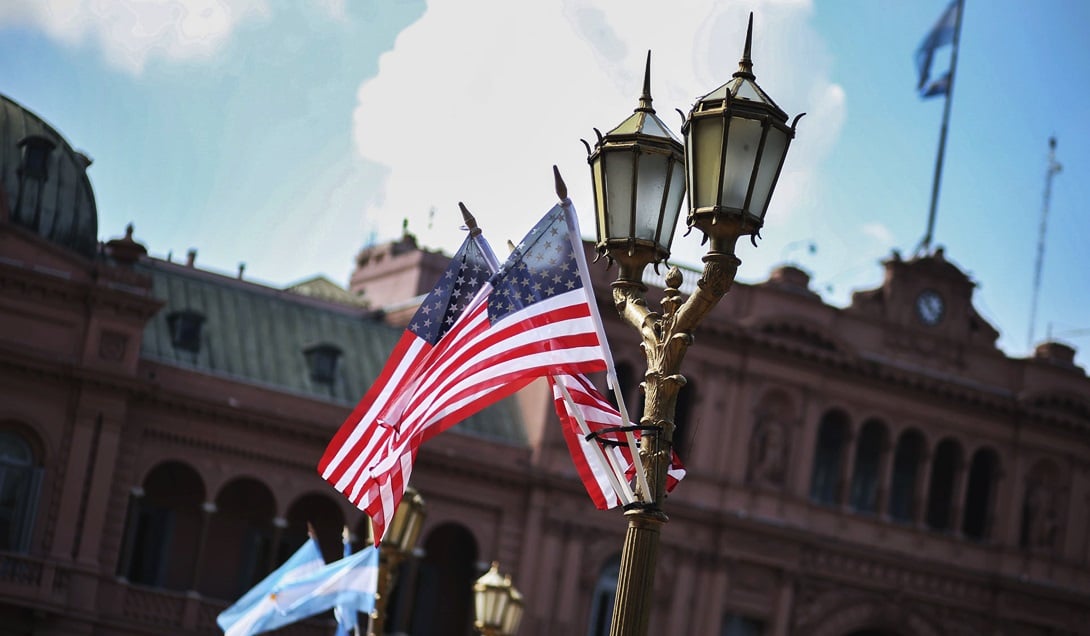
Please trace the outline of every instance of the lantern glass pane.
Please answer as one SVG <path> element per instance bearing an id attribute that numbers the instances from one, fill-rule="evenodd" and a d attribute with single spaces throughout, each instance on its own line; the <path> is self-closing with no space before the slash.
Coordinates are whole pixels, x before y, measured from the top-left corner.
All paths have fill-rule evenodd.
<path id="1" fill-rule="evenodd" d="M 672 173 L 666 207 L 666 213 L 662 229 L 662 245 L 669 251 L 678 222 L 678 218 L 685 191 L 685 166 L 683 162 L 675 161 L 670 168 Z"/>
<path id="2" fill-rule="evenodd" d="M 485 625 L 491 626 L 495 626 L 501 618 L 503 609 L 501 603 L 506 604 L 507 596 L 505 590 L 492 586 L 488 586 L 483 590 L 477 592 L 475 600 L 476 604 L 477 620 Z"/>
<path id="3" fill-rule="evenodd" d="M 727 150 L 723 169 L 725 171 L 720 201 L 723 206 L 740 210 L 745 203 L 746 195 L 753 172 L 761 135 L 761 124 L 757 120 L 735 117 L 731 119 Z"/>
<path id="4" fill-rule="evenodd" d="M 658 229 L 663 210 L 662 206 L 668 167 L 668 157 L 662 154 L 654 153 L 645 153 L 640 155 L 637 185 L 636 238 L 642 239 L 661 244 Z"/>
<path id="5" fill-rule="evenodd" d="M 634 163 L 635 153 L 631 151 L 614 151 L 607 153 L 603 152 L 604 169 L 606 180 L 606 195 L 605 199 L 608 209 L 606 220 L 607 238 L 628 238 L 632 236 L 633 229 L 631 225 L 632 202 L 632 188 L 634 176 Z"/>
<path id="6" fill-rule="evenodd" d="M 501 628 L 505 634 L 516 634 L 520 624 L 523 611 L 523 605 L 521 601 L 511 600 L 506 606 Z"/>
<path id="7" fill-rule="evenodd" d="M 692 208 L 704 208 L 718 205 L 717 189 L 722 158 L 721 154 L 723 139 L 723 120 L 719 118 L 693 119 L 692 125 L 691 142 L 693 150 L 689 166 L 693 176 L 693 191 L 690 195 Z"/>
<path id="8" fill-rule="evenodd" d="M 778 170 L 787 148 L 788 136 L 786 132 L 775 126 L 770 126 L 767 135 L 751 200 L 750 213 L 759 218 L 763 217 L 773 189 Z"/>
<path id="9" fill-rule="evenodd" d="M 599 241 L 604 241 L 608 236 L 608 229 L 605 215 L 606 211 L 601 157 L 597 156 L 592 162 L 591 166 L 595 200 L 595 208 L 597 216 L 596 223 L 596 227 Z"/>
<path id="10" fill-rule="evenodd" d="M 736 94 L 733 96 L 737 99 L 741 99 L 763 103 L 764 101 L 751 82 L 743 80 L 741 81 Z"/>

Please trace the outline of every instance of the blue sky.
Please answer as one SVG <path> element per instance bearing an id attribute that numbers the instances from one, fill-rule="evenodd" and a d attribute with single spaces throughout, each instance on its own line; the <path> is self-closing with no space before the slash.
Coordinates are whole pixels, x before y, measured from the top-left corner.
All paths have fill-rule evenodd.
<path id="1" fill-rule="evenodd" d="M 344 285 L 359 247 L 399 235 L 403 218 L 425 246 L 453 250 L 461 239 L 457 201 L 466 202 L 494 243 L 518 239 L 553 202 L 550 165 L 561 167 L 588 235 L 593 231 L 589 176 L 581 139 L 618 124 L 636 106 L 645 52 L 652 49 L 654 106 L 674 130 L 695 98 L 725 82 L 737 66 L 748 12 L 755 11 L 754 58 L 757 80 L 790 115 L 805 111 L 758 248 L 741 245 L 739 281 L 756 283 L 785 260 L 803 266 L 826 301 L 843 307 L 854 290 L 880 285 L 882 261 L 895 249 L 910 255 L 925 232 L 943 101 L 917 98 L 914 50 L 946 7 L 946 0 L 711 0 L 518 3 L 495 0 L 326 0 L 304 3 L 270 0 L 21 0 L 0 6 L 0 90 L 50 122 L 96 161 L 89 170 L 99 206 L 100 238 L 120 236 L 129 221 L 153 255 L 180 258 L 196 247 L 199 266 L 231 273 L 244 261 L 248 277 L 281 286 L 321 273 Z M 1082 247 L 1090 233 L 1090 123 L 1085 115 L 1090 49 L 1082 29 L 1090 22 L 1090 3 L 1074 0 L 967 0 L 934 242 L 977 282 L 977 309 L 1002 332 L 1000 347 L 1016 357 L 1028 354 L 1030 303 L 1049 137 L 1055 134 L 1063 170 L 1054 181 L 1034 342 L 1052 336 L 1082 349 L 1077 361 L 1090 367 L 1090 262 Z M 676 262 L 698 264 L 699 240 L 679 236 L 673 248 Z"/>

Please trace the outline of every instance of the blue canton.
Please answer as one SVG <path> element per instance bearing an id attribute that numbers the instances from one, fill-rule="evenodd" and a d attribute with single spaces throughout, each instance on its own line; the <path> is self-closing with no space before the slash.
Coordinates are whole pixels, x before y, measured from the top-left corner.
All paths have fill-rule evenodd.
<path id="1" fill-rule="evenodd" d="M 428 295 L 410 322 L 408 329 L 433 346 L 446 334 L 469 303 L 488 279 L 491 272 L 483 255 L 473 237 L 468 237 L 454 257 L 432 291 Z"/>
<path id="2" fill-rule="evenodd" d="M 570 233 L 564 209 L 557 205 L 530 231 L 491 280 L 494 289 L 489 300 L 488 311 L 490 322 L 494 323 L 511 313 L 539 301 L 582 287 L 582 282 L 576 262 Z"/>

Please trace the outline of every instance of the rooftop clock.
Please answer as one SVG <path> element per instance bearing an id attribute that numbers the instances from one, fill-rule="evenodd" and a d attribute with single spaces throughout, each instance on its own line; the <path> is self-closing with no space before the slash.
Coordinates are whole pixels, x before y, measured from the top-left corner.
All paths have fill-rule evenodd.
<path id="1" fill-rule="evenodd" d="M 917 316 L 924 325 L 929 326 L 935 326 L 943 319 L 945 312 L 945 302 L 941 294 L 932 289 L 928 289 L 921 292 L 917 297 L 915 304 L 915 309 Z"/>

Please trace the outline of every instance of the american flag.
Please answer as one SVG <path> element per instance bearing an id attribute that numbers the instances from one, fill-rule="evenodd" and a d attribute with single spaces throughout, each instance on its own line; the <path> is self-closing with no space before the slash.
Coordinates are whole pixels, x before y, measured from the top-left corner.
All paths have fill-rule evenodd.
<path id="1" fill-rule="evenodd" d="M 535 378 L 558 373 L 582 373 L 606 369 L 605 352 L 575 250 L 582 249 L 572 205 L 567 201 L 552 208 L 489 279 L 489 266 L 474 236 L 468 237 L 438 285 L 418 310 L 379 378 L 329 444 L 318 468 L 322 476 L 372 518 L 378 543 L 404 492 L 419 445 L 450 427 L 520 389 Z"/>
<path id="2" fill-rule="evenodd" d="M 550 377 L 556 410 L 562 425 L 563 434 L 579 475 L 596 507 L 600 509 L 609 509 L 625 502 L 611 475 L 611 467 L 605 462 L 612 462 L 624 474 L 626 479 L 632 480 L 635 474 L 633 455 L 621 432 L 602 432 L 606 429 L 620 427 L 623 421 L 618 409 L 611 404 L 585 376 L 567 374 Z M 677 453 L 673 452 L 667 475 L 666 491 L 670 493 L 685 475 L 686 471 Z M 617 444 L 602 444 L 594 438 L 588 440 L 578 421 L 577 414 L 571 409 L 575 406 L 591 433 L 599 433 L 601 438 Z M 565 400 L 560 384 L 566 389 L 574 404 L 570 404 Z"/>

